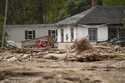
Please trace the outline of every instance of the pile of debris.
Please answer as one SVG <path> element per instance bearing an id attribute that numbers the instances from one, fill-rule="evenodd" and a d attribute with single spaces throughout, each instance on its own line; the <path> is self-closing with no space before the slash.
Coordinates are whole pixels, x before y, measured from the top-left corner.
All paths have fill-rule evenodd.
<path id="1" fill-rule="evenodd" d="M 73 52 L 78 52 L 75 54 L 80 54 L 82 52 L 86 50 L 93 49 L 93 47 L 92 46 L 86 38 L 82 38 L 79 40 L 75 40 L 74 44 L 71 46 L 71 48 Z"/>
<path id="2" fill-rule="evenodd" d="M 56 50 L 58 49 L 0 49 L 1 53 L 0 51 L 0 62 L 16 62 L 16 61 L 20 62 L 24 62 L 31 61 L 37 59 L 53 59 L 56 60 L 56 59 L 54 59 L 54 56 L 55 54 L 59 55 L 57 54 L 62 54 L 61 51 Z M 55 58 L 58 57 L 56 56 L 55 56 Z M 60 56 L 59 57 L 60 59 Z"/>
<path id="3" fill-rule="evenodd" d="M 57 60 L 74 61 L 85 62 L 89 61 L 87 62 L 94 61 L 99 61 L 113 59 L 119 56 L 121 57 L 120 55 L 122 55 L 122 58 L 123 60 L 125 56 L 125 47 L 121 47 L 112 45 L 107 43 L 103 44 L 91 45 L 89 41 L 85 38 L 81 38 L 83 39 L 77 40 L 75 41 L 73 45 L 72 45 L 70 49 L 62 50 L 56 49 L 58 48 L 52 49 L 49 48 L 45 49 L 16 49 L 18 48 L 14 49 L 0 49 L 0 62 L 9 61 L 7 62 L 19 61 L 21 62 L 26 61 L 30 61 L 38 59 L 43 59 L 41 60 L 46 59 Z"/>
<path id="4" fill-rule="evenodd" d="M 70 49 L 69 48 L 65 50 L 60 50 L 50 51 L 52 52 L 48 51 L 48 53 L 43 55 L 41 58 L 47 59 L 58 60 L 73 61 L 83 62 L 98 61 L 113 59 L 117 57 L 119 55 L 119 56 L 121 55 L 125 56 L 125 50 L 121 50 L 122 49 L 121 47 L 117 47 L 117 49 L 115 46 L 111 45 L 108 43 L 104 45 L 102 44 L 95 45 L 95 46 L 90 44 L 90 42 L 85 38 L 81 38 L 80 40 L 76 40 L 73 45 L 72 45 Z M 39 56 L 44 53 L 39 53 L 38 57 Z M 117 50 L 118 48 L 119 50 Z M 119 52 L 120 54 L 118 54 Z"/>
<path id="5" fill-rule="evenodd" d="M 112 59 L 118 56 L 118 55 L 114 54 L 117 53 L 118 53 L 118 52 L 125 56 L 125 50 L 122 50 L 124 49 L 118 46 L 117 47 L 109 44 L 92 46 L 86 38 L 82 38 L 82 39 L 75 41 L 72 47 L 72 49 L 69 54 L 68 56 L 67 54 L 66 60 L 75 61 L 81 61 L 79 62 L 90 61 L 88 62 L 93 61 L 99 61 Z"/>
<path id="6" fill-rule="evenodd" d="M 29 61 L 31 57 L 30 54 L 17 53 L 13 53 L 9 51 L 5 51 L 7 52 L 0 53 L 1 57 L 0 55 L 0 62 L 8 62 L 21 61 L 28 60 Z"/>

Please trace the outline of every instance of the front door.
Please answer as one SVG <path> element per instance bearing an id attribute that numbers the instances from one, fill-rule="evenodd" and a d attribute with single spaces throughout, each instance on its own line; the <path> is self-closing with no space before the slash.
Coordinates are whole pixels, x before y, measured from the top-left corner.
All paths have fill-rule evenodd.
<path id="1" fill-rule="evenodd" d="M 97 28 L 89 28 L 88 31 L 89 36 L 89 40 L 92 42 L 97 42 Z"/>
<path id="2" fill-rule="evenodd" d="M 57 38 L 57 31 L 55 30 L 48 30 L 48 42 L 50 46 L 54 47 L 55 42 L 56 44 Z"/>

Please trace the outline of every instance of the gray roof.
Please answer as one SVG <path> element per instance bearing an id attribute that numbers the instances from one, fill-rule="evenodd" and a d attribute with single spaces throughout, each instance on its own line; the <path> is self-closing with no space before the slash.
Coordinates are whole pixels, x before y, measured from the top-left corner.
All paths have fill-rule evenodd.
<path id="1" fill-rule="evenodd" d="M 107 7 L 101 6 L 98 6 L 91 8 L 79 14 L 72 16 L 61 21 L 56 24 L 120 24 L 122 23 L 124 18 L 125 18 L 125 6 L 117 6 Z"/>
<path id="2" fill-rule="evenodd" d="M 56 23 L 57 24 L 75 24 L 82 18 L 92 10 L 93 9 L 89 9 L 85 11 L 70 17 L 67 17 L 67 18 Z"/>

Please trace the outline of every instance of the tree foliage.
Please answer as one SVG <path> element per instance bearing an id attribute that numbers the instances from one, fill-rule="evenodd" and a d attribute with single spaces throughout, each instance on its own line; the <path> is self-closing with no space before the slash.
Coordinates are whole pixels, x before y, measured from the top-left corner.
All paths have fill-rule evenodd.
<path id="1" fill-rule="evenodd" d="M 35 23 L 33 24 L 49 23 L 53 23 L 66 17 L 78 13 L 87 8 L 88 3 L 86 2 L 89 0 L 9 0 L 8 9 L 8 18 L 7 23 L 10 24 L 31 24 Z M 4 15 L 4 12 L 5 0 L 0 0 L 0 4 L 3 4 L 1 5 L 0 6 L 0 10 L 1 10 L 0 14 Z"/>
<path id="2" fill-rule="evenodd" d="M 115 6 L 116 5 L 121 6 L 125 6 L 125 0 L 103 0 L 103 4 L 107 6 Z"/>
<path id="3" fill-rule="evenodd" d="M 81 12 L 86 9 L 90 7 L 91 3 L 90 1 L 92 0 L 7 0 L 9 1 L 8 8 L 8 16 L 7 23 L 10 24 L 40 24 L 44 23 L 42 24 L 49 23 L 54 23 L 69 16 L 71 16 L 77 13 Z M 103 4 L 107 6 L 108 5 L 125 5 L 125 0 L 97 0 L 97 4 L 103 5 L 101 4 Z M 0 0 L 0 15 L 3 16 L 4 16 L 5 0 Z"/>
<path id="4" fill-rule="evenodd" d="M 67 11 L 69 15 L 73 15 L 77 13 L 81 12 L 89 7 L 89 5 L 88 0 L 76 0 L 78 1 L 72 0 L 68 0 L 67 5 Z"/>

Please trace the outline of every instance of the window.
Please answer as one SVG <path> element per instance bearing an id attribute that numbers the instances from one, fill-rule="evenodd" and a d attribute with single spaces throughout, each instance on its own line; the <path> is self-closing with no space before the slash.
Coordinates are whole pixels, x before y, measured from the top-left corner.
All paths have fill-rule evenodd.
<path id="1" fill-rule="evenodd" d="M 64 36 L 64 31 L 65 30 L 61 29 L 61 42 L 64 42 L 64 38 L 63 40 Z"/>
<path id="2" fill-rule="evenodd" d="M 71 28 L 71 41 L 73 41 L 74 37 L 74 28 Z"/>
<path id="3" fill-rule="evenodd" d="M 29 31 L 26 30 L 25 33 L 25 39 L 27 40 L 31 39 L 35 39 L 35 30 Z"/>
<path id="4" fill-rule="evenodd" d="M 88 29 L 89 33 L 88 31 L 89 35 L 89 40 L 92 42 L 96 42 L 97 40 L 97 28 L 90 28 Z"/>

